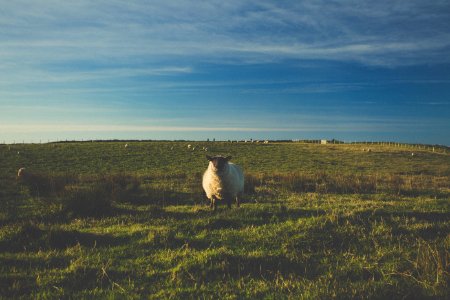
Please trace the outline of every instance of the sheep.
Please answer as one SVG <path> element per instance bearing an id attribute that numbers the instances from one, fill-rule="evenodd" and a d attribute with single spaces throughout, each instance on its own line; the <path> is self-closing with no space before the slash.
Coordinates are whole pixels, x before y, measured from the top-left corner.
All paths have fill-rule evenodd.
<path id="1" fill-rule="evenodd" d="M 191 144 L 188 144 L 187 147 L 189 149 L 191 149 Z"/>
<path id="2" fill-rule="evenodd" d="M 26 175 L 26 171 L 24 170 L 27 170 L 23 167 L 19 169 L 17 173 L 17 179 L 20 179 L 25 177 Z"/>
<path id="3" fill-rule="evenodd" d="M 207 169 L 203 175 L 202 185 L 207 197 L 210 201 L 210 207 L 215 211 L 217 206 L 216 200 L 225 200 L 229 209 L 231 207 L 231 202 L 234 197 L 238 208 L 240 205 L 240 198 L 244 190 L 244 177 L 241 167 L 230 162 L 231 156 L 226 157 L 218 156 L 212 157 L 206 154 L 206 158 L 210 161 Z"/>
<path id="4" fill-rule="evenodd" d="M 125 144 L 124 147 L 127 148 L 128 148 L 128 144 Z"/>

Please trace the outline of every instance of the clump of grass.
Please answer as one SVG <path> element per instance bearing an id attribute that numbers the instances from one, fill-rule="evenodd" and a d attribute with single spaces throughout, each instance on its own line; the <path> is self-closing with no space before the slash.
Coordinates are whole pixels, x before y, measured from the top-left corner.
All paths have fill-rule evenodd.
<path id="1" fill-rule="evenodd" d="M 107 188 L 110 190 L 112 199 L 113 201 L 122 202 L 132 202 L 137 199 L 140 191 L 141 181 L 138 177 L 124 174 L 113 174 L 115 175 L 106 176 L 99 181 L 104 181 Z"/>
<path id="2" fill-rule="evenodd" d="M 110 210 L 112 203 L 112 198 L 108 186 L 101 182 L 95 182 L 87 185 L 76 185 L 68 186 L 65 193 L 61 199 L 61 202 L 64 212 L 71 216 L 102 216 Z"/>
<path id="3" fill-rule="evenodd" d="M 61 194 L 63 192 L 66 185 L 74 182 L 75 178 L 72 176 L 67 174 L 65 175 L 56 175 L 41 173 L 32 172 L 27 172 L 22 176 L 18 177 L 18 182 L 26 187 L 31 195 L 39 197 L 44 196 L 49 196 Z"/>
<path id="4" fill-rule="evenodd" d="M 248 185 L 247 192 L 253 193 L 256 191 L 257 187 L 266 185 L 283 190 L 298 193 L 308 193 L 312 192 L 327 193 L 342 194 L 375 193 L 377 190 L 377 180 L 376 176 L 363 175 L 359 174 L 332 174 L 324 172 L 311 173 L 299 172 L 294 173 L 287 173 L 255 175 L 249 174 L 247 175 L 246 184 Z"/>
<path id="5" fill-rule="evenodd" d="M 439 191 L 448 189 L 448 178 L 445 177 L 441 180 L 425 176 L 415 176 L 396 174 L 381 175 L 377 174 L 353 174 L 322 172 L 309 173 L 305 172 L 296 172 L 293 173 L 253 174 L 246 174 L 245 189 L 246 193 L 251 194 L 255 194 L 263 187 L 284 191 L 298 193 L 346 194 L 372 194 L 380 192 L 398 195 L 416 196 L 422 194 L 432 194 L 437 195 L 443 193 Z"/>
<path id="6" fill-rule="evenodd" d="M 444 245 L 435 243 L 430 243 L 419 238 L 417 241 L 416 259 L 412 261 L 414 268 L 414 272 L 402 274 L 401 275 L 413 278 L 418 282 L 426 287 L 430 288 L 436 292 L 444 292 L 450 278 L 450 273 L 448 268 L 450 264 L 449 252 Z"/>
<path id="7" fill-rule="evenodd" d="M 262 185 L 263 177 L 263 175 L 261 174 L 245 174 L 244 179 L 245 177 L 244 188 L 244 193 L 249 195 L 254 194 L 256 193 L 256 189 L 257 187 Z"/>

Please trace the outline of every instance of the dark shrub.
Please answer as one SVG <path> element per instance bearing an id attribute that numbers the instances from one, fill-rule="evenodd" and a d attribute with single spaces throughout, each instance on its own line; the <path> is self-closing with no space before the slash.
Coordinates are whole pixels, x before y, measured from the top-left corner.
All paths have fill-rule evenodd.
<path id="1" fill-rule="evenodd" d="M 42 196 L 46 196 L 57 195 L 63 192 L 66 185 L 75 181 L 74 177 L 69 175 L 59 175 L 59 176 L 47 174 L 32 172 L 34 173 L 27 172 L 22 176 L 17 178 L 20 183 L 27 187 L 31 195 L 39 197 Z"/>
<path id="2" fill-rule="evenodd" d="M 139 196 L 140 188 L 141 183 L 139 179 L 130 175 L 120 174 L 116 174 L 108 177 L 103 178 L 102 181 L 104 181 L 105 185 L 109 188 L 111 195 L 113 201 L 122 202 L 133 202 Z"/>
<path id="3" fill-rule="evenodd" d="M 110 210 L 112 201 L 111 198 L 111 194 L 107 185 L 101 182 L 97 182 L 84 186 L 70 186 L 66 188 L 66 192 L 62 198 L 62 205 L 65 212 L 72 216 L 99 216 L 104 214 Z"/>

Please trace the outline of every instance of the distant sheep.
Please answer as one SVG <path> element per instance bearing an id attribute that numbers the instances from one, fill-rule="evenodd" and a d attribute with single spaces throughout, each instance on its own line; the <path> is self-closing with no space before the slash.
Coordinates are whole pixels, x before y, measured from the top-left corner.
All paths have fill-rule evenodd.
<path id="1" fill-rule="evenodd" d="M 128 148 L 128 144 L 125 144 L 124 147 L 127 148 Z"/>
<path id="2" fill-rule="evenodd" d="M 23 167 L 19 169 L 17 173 L 17 179 L 21 179 L 25 177 L 26 175 L 26 169 Z"/>
<path id="3" fill-rule="evenodd" d="M 241 168 L 238 166 L 230 162 L 231 156 L 226 157 L 218 156 L 212 157 L 206 154 L 206 156 L 209 161 L 208 167 L 203 176 L 202 185 L 207 197 L 210 201 L 210 207 L 215 210 L 217 206 L 216 200 L 225 200 L 229 209 L 231 207 L 231 200 L 235 198 L 237 207 L 240 207 L 240 198 L 244 190 L 244 176 Z"/>
<path id="4" fill-rule="evenodd" d="M 192 145 L 191 147 L 191 144 L 188 144 L 187 147 L 189 149 L 191 149 Z"/>

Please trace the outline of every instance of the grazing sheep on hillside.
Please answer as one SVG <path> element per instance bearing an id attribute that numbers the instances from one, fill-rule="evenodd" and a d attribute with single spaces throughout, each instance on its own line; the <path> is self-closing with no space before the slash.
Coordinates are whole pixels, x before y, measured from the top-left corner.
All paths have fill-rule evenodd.
<path id="1" fill-rule="evenodd" d="M 231 156 L 226 157 L 218 156 L 212 157 L 206 154 L 206 156 L 209 161 L 208 167 L 203 176 L 202 185 L 207 197 L 210 201 L 210 207 L 215 210 L 217 205 L 216 200 L 225 200 L 229 209 L 230 208 L 232 199 L 236 199 L 236 204 L 238 208 L 240 205 L 239 199 L 244 190 L 244 176 L 241 168 L 238 166 L 230 162 Z"/>
<path id="2" fill-rule="evenodd" d="M 125 144 L 124 147 L 127 148 L 128 148 L 128 144 Z"/>

